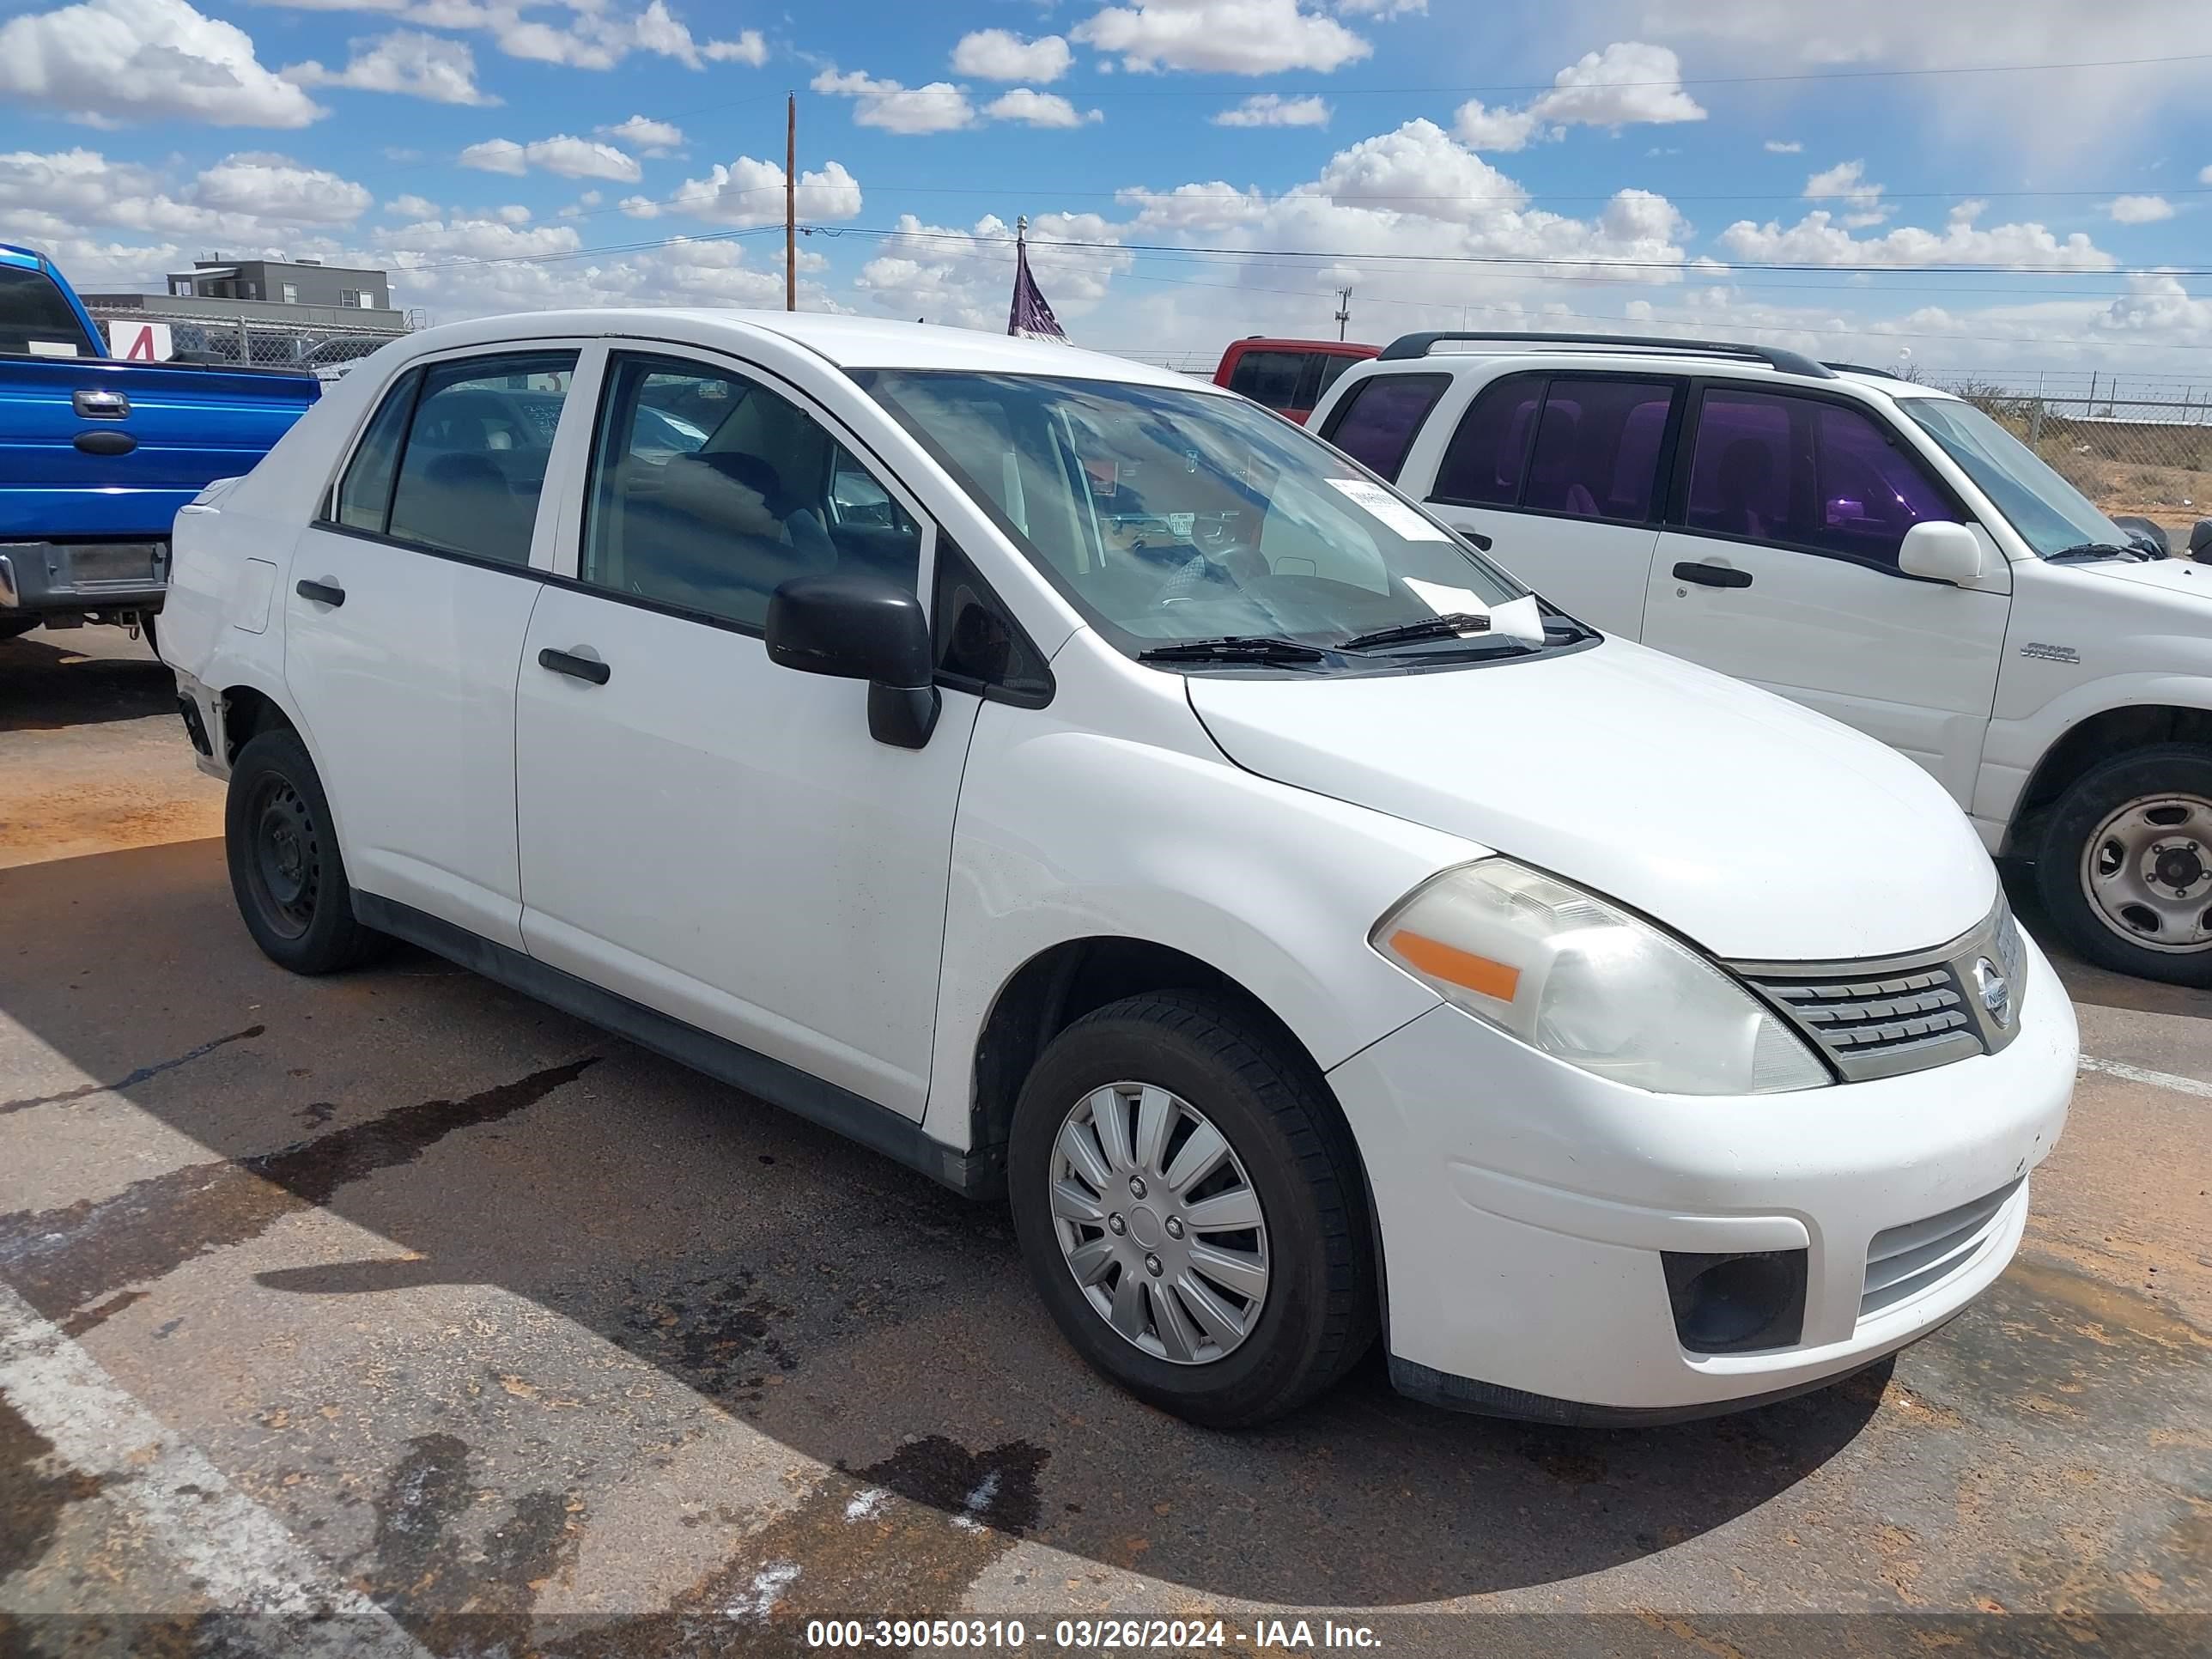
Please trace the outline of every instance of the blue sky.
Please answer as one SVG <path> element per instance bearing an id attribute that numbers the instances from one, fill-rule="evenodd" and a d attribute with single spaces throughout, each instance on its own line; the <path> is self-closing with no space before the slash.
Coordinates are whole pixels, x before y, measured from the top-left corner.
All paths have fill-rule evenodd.
<path id="1" fill-rule="evenodd" d="M 303 254 L 390 268 L 398 301 L 433 319 L 575 303 L 781 304 L 783 94 L 799 94 L 802 304 L 1003 328 L 1015 216 L 1030 215 L 1040 283 L 1077 339 L 1105 348 L 1198 362 L 1247 332 L 1333 333 L 1336 289 L 1349 285 L 1355 338 L 1452 325 L 1694 331 L 1956 373 L 2119 373 L 2212 391 L 2211 7 L 2159 0 L 1869 0 L 1808 8 L 1799 0 L 949 0 L 936 5 L 844 0 L 795 9 L 704 0 L 0 0 L 0 238 L 47 247 L 83 287 L 148 286 L 201 254 Z"/>

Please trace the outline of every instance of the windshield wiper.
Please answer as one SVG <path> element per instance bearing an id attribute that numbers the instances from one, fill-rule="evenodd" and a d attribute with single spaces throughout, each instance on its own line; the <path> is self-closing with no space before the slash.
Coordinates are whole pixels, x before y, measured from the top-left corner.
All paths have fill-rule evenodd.
<path id="1" fill-rule="evenodd" d="M 2135 545 L 2092 542 L 2077 544 L 2045 556 L 2051 562 L 2090 562 L 2117 558 L 2137 562 L 2146 560 L 2149 556 L 2143 548 Z"/>
<path id="2" fill-rule="evenodd" d="M 1444 637 L 1462 638 L 1470 635 L 1490 636 L 1492 623 L 1490 617 L 1463 613 L 1445 613 L 1359 635 L 1345 641 L 1339 649 L 1353 650 Z M 1510 636 L 1501 635 L 1483 640 L 1482 643 L 1536 648 Z"/>
<path id="3" fill-rule="evenodd" d="M 1163 644 L 1139 653 L 1137 659 L 1140 662 L 1168 662 L 1219 660 L 1246 660 L 1258 662 L 1319 662 L 1328 654 L 1321 649 L 1285 638 L 1264 635 L 1232 635 Z"/>

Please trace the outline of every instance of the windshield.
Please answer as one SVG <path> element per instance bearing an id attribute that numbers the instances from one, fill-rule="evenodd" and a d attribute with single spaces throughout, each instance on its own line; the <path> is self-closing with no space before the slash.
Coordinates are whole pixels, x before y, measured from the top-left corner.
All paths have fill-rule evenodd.
<path id="1" fill-rule="evenodd" d="M 1972 404 L 1962 401 L 1915 397 L 1899 400 L 1899 405 L 1980 488 L 2036 553 L 2045 557 L 2086 544 L 2130 545 L 2130 537 L 2008 430 Z"/>
<path id="2" fill-rule="evenodd" d="M 1117 647 L 1133 654 L 1181 642 L 1262 637 L 1320 647 L 1310 659 L 1364 636 L 1448 615 L 1477 618 L 1468 631 L 1393 643 L 1422 657 L 1466 650 L 1492 613 L 1524 597 L 1526 590 L 1432 520 L 1304 431 L 1244 400 L 1208 392 L 1109 382 L 961 373 L 881 371 L 857 377 L 951 472 L 1040 570 Z M 1496 622 L 1501 635 L 1522 618 L 1522 649 L 1540 648 L 1544 637 L 1532 599 Z"/>
<path id="3" fill-rule="evenodd" d="M 57 285 L 41 270 L 0 264 L 0 354 L 71 356 L 94 355 L 80 320 Z"/>

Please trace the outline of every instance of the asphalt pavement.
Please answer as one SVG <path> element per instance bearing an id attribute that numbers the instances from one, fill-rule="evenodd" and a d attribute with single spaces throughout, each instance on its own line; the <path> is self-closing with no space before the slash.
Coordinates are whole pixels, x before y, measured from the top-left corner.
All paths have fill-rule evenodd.
<path id="1" fill-rule="evenodd" d="M 220 787 L 194 771 L 166 671 L 120 634 L 92 629 L 0 642 L 0 1653 L 813 1653 L 888 1620 L 960 1621 L 961 1646 L 1029 1650 L 1752 1655 L 2212 1651 L 2212 997 L 2063 964 L 2087 1056 L 2068 1133 L 2040 1173 L 2021 1256 L 1990 1293 L 1932 1338 L 1843 1387 L 1748 1413 L 1659 1430 L 1566 1431 L 1438 1413 L 1398 1398 L 1372 1359 L 1340 1389 L 1268 1431 L 1231 1437 L 1194 1430 L 1111 1390 L 1066 1349 L 1027 1285 L 1006 1217 L 755 1101 L 421 953 L 320 981 L 290 977 L 258 955 L 235 915 L 223 868 Z M 921 1630 L 924 1652 L 952 1644 L 949 1621 Z"/>

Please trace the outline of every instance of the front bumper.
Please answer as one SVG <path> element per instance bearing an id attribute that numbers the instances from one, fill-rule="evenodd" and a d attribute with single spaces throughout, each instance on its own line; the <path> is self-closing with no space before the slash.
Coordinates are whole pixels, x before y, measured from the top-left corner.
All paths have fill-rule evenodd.
<path id="1" fill-rule="evenodd" d="M 97 543 L 13 542 L 0 544 L 0 611 L 40 612 L 158 612 L 165 593 L 168 550 L 161 542 Z"/>
<path id="2" fill-rule="evenodd" d="M 2026 1224 L 2029 1171 L 2048 1154 L 2063 1123 L 2077 1070 L 2078 1042 L 2071 1003 L 2032 941 L 2018 1036 L 2002 1051 L 1896 1077 L 1779 1095 L 1703 1098 L 1656 1095 L 1609 1082 L 1547 1057 L 1447 1005 L 1430 1011 L 1329 1073 L 1365 1157 L 1382 1242 L 1393 1376 L 1407 1393 L 1442 1403 L 1558 1421 L 1655 1419 L 1700 1414 L 1822 1386 L 1915 1340 L 1954 1315 L 2004 1270 Z M 1802 1315 L 1788 1342 L 1747 1351 L 1693 1352 L 1685 1345 L 1669 1293 L 1667 1253 L 1782 1253 L 1803 1273 Z M 1885 1290 L 1869 1267 L 1918 1225 L 1958 1214 L 1929 1276 Z"/>

